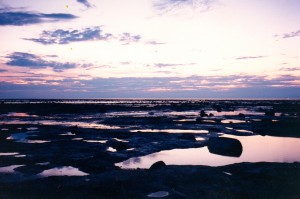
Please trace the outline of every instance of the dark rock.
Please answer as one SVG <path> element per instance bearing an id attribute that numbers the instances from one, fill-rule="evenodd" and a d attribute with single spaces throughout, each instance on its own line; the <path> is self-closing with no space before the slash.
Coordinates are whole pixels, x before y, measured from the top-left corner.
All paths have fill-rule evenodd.
<path id="1" fill-rule="evenodd" d="M 202 110 L 200 112 L 200 116 L 202 117 L 209 116 L 204 112 L 206 111 Z"/>
<path id="2" fill-rule="evenodd" d="M 196 141 L 195 136 L 191 134 L 183 134 L 179 136 L 179 139 L 187 140 Z"/>
<path id="3" fill-rule="evenodd" d="M 210 127 L 208 128 L 209 132 L 221 132 L 221 129 L 217 127 Z"/>
<path id="4" fill-rule="evenodd" d="M 268 116 L 274 116 L 275 114 L 276 113 L 272 110 L 269 110 L 265 112 L 265 115 Z"/>
<path id="5" fill-rule="evenodd" d="M 215 115 L 211 113 L 207 116 L 212 117 Z"/>
<path id="6" fill-rule="evenodd" d="M 243 113 L 239 113 L 238 116 L 241 118 L 245 118 L 245 115 Z"/>
<path id="7" fill-rule="evenodd" d="M 150 111 L 152 112 L 147 113 L 150 115 L 154 115 L 154 112 Z"/>
<path id="8" fill-rule="evenodd" d="M 128 145 L 128 143 L 114 140 L 111 140 L 106 143 L 118 151 L 126 150 L 126 149 L 130 148 Z"/>
<path id="9" fill-rule="evenodd" d="M 196 118 L 197 123 L 198 122 L 201 122 L 203 120 L 201 119 L 203 118 L 200 117 Z"/>
<path id="10" fill-rule="evenodd" d="M 240 157 L 240 156 L 242 153 L 243 149 L 242 145 L 239 140 L 230 138 L 212 137 L 209 140 L 208 145 L 208 149 L 210 153 L 226 156 L 236 157 Z"/>
<path id="11" fill-rule="evenodd" d="M 149 169 L 151 170 L 155 170 L 166 166 L 166 164 L 162 161 L 157 161 L 159 162 L 155 162 L 154 165 L 153 163 Z"/>

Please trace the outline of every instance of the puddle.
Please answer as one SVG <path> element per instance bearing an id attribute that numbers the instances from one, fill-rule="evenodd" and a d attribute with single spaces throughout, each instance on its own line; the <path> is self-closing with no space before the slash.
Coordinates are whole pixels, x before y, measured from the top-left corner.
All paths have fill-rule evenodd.
<path id="1" fill-rule="evenodd" d="M 4 114 L 0 115 L 0 117 L 39 117 L 36 115 L 29 115 L 28 113 L 20 112 L 9 112 L 8 114 Z"/>
<path id="2" fill-rule="evenodd" d="M 22 166 L 26 166 L 24 165 L 10 165 L 12 166 L 0 167 L 0 173 L 15 173 L 16 172 L 15 169 Z"/>
<path id="3" fill-rule="evenodd" d="M 160 198 L 165 197 L 169 195 L 169 192 L 163 191 L 157 191 L 159 192 L 155 192 L 147 195 L 147 197 L 154 198 Z"/>
<path id="4" fill-rule="evenodd" d="M 197 148 L 167 150 L 140 157 L 131 158 L 123 162 L 114 164 L 124 169 L 149 168 L 154 163 L 158 161 L 164 161 L 168 165 L 197 165 L 220 166 L 244 162 L 276 162 L 287 163 L 300 162 L 300 153 L 296 150 L 300 145 L 300 138 L 293 138 L 265 136 L 235 136 L 228 135 L 220 137 L 226 137 L 240 140 L 243 147 L 243 151 L 240 157 L 231 157 L 218 155 L 210 153 L 207 147 Z"/>
<path id="5" fill-rule="evenodd" d="M 230 123 L 245 123 L 247 122 L 243 120 L 231 119 L 224 119 L 226 120 L 221 120 L 221 123 L 229 124 Z"/>
<path id="6" fill-rule="evenodd" d="M 93 143 L 99 143 L 104 144 L 109 140 L 83 140 L 84 142 Z M 75 137 L 75 139 L 76 139 L 76 138 Z"/>
<path id="7" fill-rule="evenodd" d="M 38 124 L 38 122 L 30 121 L 13 120 L 8 120 L 10 121 L 1 121 L 0 124 L 3 125 L 18 125 L 23 124 L 21 125 L 30 124 Z"/>
<path id="8" fill-rule="evenodd" d="M 77 134 L 70 132 L 66 132 L 68 133 L 61 134 L 59 135 L 66 136 L 75 136 Z"/>
<path id="9" fill-rule="evenodd" d="M 42 121 L 38 121 L 39 124 L 46 125 L 53 125 L 70 126 L 76 126 L 82 128 L 86 128 L 103 129 L 118 129 L 121 127 L 115 126 L 111 126 L 102 124 L 98 124 L 93 122 L 73 122 L 65 121 L 63 122 L 51 120 L 44 120 Z"/>
<path id="10" fill-rule="evenodd" d="M 107 117 L 122 116 L 149 116 L 149 113 L 146 111 L 121 111 L 119 112 L 114 112 L 106 113 L 105 116 Z"/>
<path id="11" fill-rule="evenodd" d="M 40 163 L 36 163 L 36 165 L 41 165 L 42 166 L 49 165 L 51 163 L 49 162 L 44 162 Z"/>
<path id="12" fill-rule="evenodd" d="M 116 138 L 112 138 L 115 140 L 121 142 L 125 142 L 125 143 L 129 142 L 129 141 Z"/>
<path id="13" fill-rule="evenodd" d="M 201 120 L 201 122 L 212 123 L 216 123 L 216 121 L 212 120 Z"/>
<path id="14" fill-rule="evenodd" d="M 166 112 L 160 112 L 156 114 L 162 116 L 168 116 L 166 117 L 173 116 L 199 116 L 199 111 L 170 111 Z"/>
<path id="15" fill-rule="evenodd" d="M 237 132 L 247 133 L 254 134 L 252 131 L 248 130 L 240 129 L 236 129 Z"/>
<path id="16" fill-rule="evenodd" d="M 15 155 L 14 157 L 20 158 L 25 157 L 27 156 L 25 155 Z"/>
<path id="17" fill-rule="evenodd" d="M 117 152 L 117 150 L 112 147 L 108 147 L 107 150 L 107 151 L 112 152 Z"/>
<path id="18" fill-rule="evenodd" d="M 74 138 L 71 140 L 83 140 L 83 138 Z"/>
<path id="19" fill-rule="evenodd" d="M 232 174 L 228 172 L 223 172 L 224 174 L 229 175 L 231 176 Z"/>
<path id="20" fill-rule="evenodd" d="M 181 119 L 179 120 L 174 120 L 174 122 L 196 122 L 196 119 Z"/>
<path id="21" fill-rule="evenodd" d="M 194 138 L 197 140 L 195 141 L 205 141 L 206 139 L 207 138 L 199 137 Z"/>
<path id="22" fill-rule="evenodd" d="M 39 129 L 36 127 L 28 127 L 30 128 L 25 128 L 29 131 L 34 131 Z"/>
<path id="23" fill-rule="evenodd" d="M 212 114 L 215 116 L 238 116 L 239 114 L 248 115 L 262 116 L 266 114 L 263 112 L 259 112 L 248 110 L 242 109 L 238 109 L 234 111 L 223 111 L 219 112 L 215 111 L 205 111 L 207 115 Z"/>
<path id="24" fill-rule="evenodd" d="M 25 140 L 27 141 L 22 141 L 24 143 L 35 144 L 39 144 L 48 143 L 51 141 L 43 140 Z M 22 142 L 20 141 L 18 141 L 20 142 Z"/>
<path id="25" fill-rule="evenodd" d="M 261 122 L 263 120 L 261 119 L 251 119 L 252 121 L 257 122 Z"/>
<path id="26" fill-rule="evenodd" d="M 9 152 L 11 153 L 8 152 L 6 153 L 0 153 L 0 156 L 11 156 L 19 158 L 22 157 L 26 157 L 26 155 L 23 155 L 17 152 Z"/>
<path id="27" fill-rule="evenodd" d="M 69 166 L 65 166 L 63 167 L 59 167 L 47 170 L 44 170 L 42 173 L 38 174 L 36 175 L 40 177 L 58 176 L 85 176 L 90 174 L 83 172 L 76 168 Z"/>
<path id="28" fill-rule="evenodd" d="M 33 135 L 28 135 L 28 133 L 17 133 L 13 134 L 5 139 L 10 140 L 21 141 L 26 140 L 26 138 L 31 136 Z"/>
<path id="29" fill-rule="evenodd" d="M 93 122 L 76 122 L 64 121 L 46 120 L 27 121 L 25 120 L 10 120 L 8 121 L 1 121 L 0 124 L 3 125 L 8 125 L 6 124 L 13 125 L 17 125 L 21 124 L 26 125 L 24 124 L 34 125 L 32 124 L 39 125 L 57 125 L 70 127 L 72 126 L 76 126 L 81 128 L 85 128 L 102 129 L 120 129 L 120 127 L 116 126 L 112 126 L 101 124 L 100 124 Z"/>
<path id="30" fill-rule="evenodd" d="M 10 153 L 0 153 L 0 156 L 12 156 L 19 155 L 19 153 L 17 152 L 12 152 Z"/>
<path id="31" fill-rule="evenodd" d="M 28 133 L 15 133 L 5 139 L 10 140 L 14 140 L 16 142 L 23 143 L 36 144 L 40 144 L 49 142 L 51 141 L 43 140 L 30 140 L 26 139 L 29 137 L 33 137 L 37 135 L 31 135 Z"/>
<path id="32" fill-rule="evenodd" d="M 160 133 L 194 133 L 207 134 L 210 132 L 207 130 L 194 130 L 178 129 L 142 129 L 140 130 L 130 130 L 130 132 L 143 132 Z"/>

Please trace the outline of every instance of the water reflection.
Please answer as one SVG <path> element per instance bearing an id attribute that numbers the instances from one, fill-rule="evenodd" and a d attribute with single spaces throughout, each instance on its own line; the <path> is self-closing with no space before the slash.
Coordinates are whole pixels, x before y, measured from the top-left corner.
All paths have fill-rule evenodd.
<path id="1" fill-rule="evenodd" d="M 49 142 L 51 141 L 45 140 L 30 140 L 26 138 L 30 137 L 34 137 L 37 135 L 31 135 L 33 134 L 27 132 L 25 133 L 17 133 L 13 134 L 5 139 L 10 140 L 14 140 L 16 142 L 23 143 L 36 144 L 40 144 Z"/>
<path id="2" fill-rule="evenodd" d="M 10 156 L 19 155 L 19 153 L 17 152 L 7 152 L 5 153 L 0 153 L 0 156 Z"/>
<path id="3" fill-rule="evenodd" d="M 10 165 L 12 166 L 0 167 L 0 173 L 16 173 L 15 169 L 19 167 L 23 166 L 25 165 Z"/>
<path id="4" fill-rule="evenodd" d="M 0 118 L 3 117 L 39 117 L 36 115 L 31 115 L 27 113 L 19 112 L 10 112 L 7 114 L 2 114 L 1 113 Z"/>
<path id="5" fill-rule="evenodd" d="M 93 143 L 99 143 L 104 144 L 109 140 L 83 140 L 84 142 Z"/>
<path id="6" fill-rule="evenodd" d="M 224 124 L 233 123 L 245 123 L 247 122 L 243 120 L 231 119 L 224 119 L 226 120 L 221 120 L 221 123 L 226 123 Z"/>
<path id="7" fill-rule="evenodd" d="M 236 109 L 238 110 L 230 111 L 220 111 L 222 112 L 214 111 L 206 111 L 207 114 L 211 114 L 210 113 L 214 115 L 215 116 L 238 116 L 239 114 L 248 115 L 262 116 L 266 113 L 262 112 L 258 112 L 250 110 L 242 109 Z"/>
<path id="8" fill-rule="evenodd" d="M 67 136 L 75 136 L 76 134 L 71 132 L 67 132 L 67 133 L 60 134 L 58 135 Z"/>
<path id="9" fill-rule="evenodd" d="M 117 152 L 117 150 L 116 149 L 112 147 L 108 147 L 107 150 L 107 151 L 112 152 Z"/>
<path id="10" fill-rule="evenodd" d="M 167 197 L 169 194 L 169 192 L 163 191 L 157 191 L 159 192 L 155 192 L 147 195 L 148 197 L 153 198 L 160 198 Z"/>
<path id="11" fill-rule="evenodd" d="M 300 138 L 293 138 L 265 136 L 237 136 L 225 135 L 221 137 L 224 137 L 238 139 L 242 144 L 243 148 L 243 152 L 240 157 L 230 157 L 218 155 L 210 153 L 207 147 L 198 148 L 182 149 L 176 149 L 163 151 L 140 157 L 139 157 L 139 162 L 136 161 L 137 158 L 132 158 L 126 161 L 117 164 L 115 165 L 125 169 L 133 168 L 131 169 L 142 168 L 148 168 L 154 163 L 158 161 L 163 161 L 169 165 L 197 165 L 220 166 L 244 162 L 284 162 L 289 163 L 296 162 L 300 162 L 300 153 L 296 150 L 300 145 Z"/>
<path id="12" fill-rule="evenodd" d="M 58 125 L 71 127 L 69 126 L 75 126 L 83 128 L 87 128 L 102 129 L 117 129 L 121 128 L 117 126 L 112 126 L 101 124 L 99 124 L 95 122 L 78 122 L 64 121 L 46 120 L 29 121 L 23 120 L 9 120 L 5 121 L 1 121 L 0 124 L 3 125 L 9 125 L 13 124 L 14 125 L 23 124 L 28 124 L 33 125 L 31 124 L 40 125 Z"/>
<path id="13" fill-rule="evenodd" d="M 210 132 L 207 130 L 201 130 L 185 129 L 142 129 L 138 130 L 130 130 L 130 132 L 144 132 L 161 133 L 199 133 L 206 134 Z"/>
<path id="14" fill-rule="evenodd" d="M 90 174 L 83 172 L 76 168 L 69 166 L 65 166 L 63 167 L 59 167 L 47 170 L 45 170 L 41 173 L 36 176 L 42 177 L 57 176 L 85 176 Z"/>

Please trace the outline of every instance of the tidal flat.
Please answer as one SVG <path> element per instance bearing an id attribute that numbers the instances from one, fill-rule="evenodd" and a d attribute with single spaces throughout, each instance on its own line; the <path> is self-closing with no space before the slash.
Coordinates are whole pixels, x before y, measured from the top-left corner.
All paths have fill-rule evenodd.
<path id="1" fill-rule="evenodd" d="M 222 198 L 300 198 L 300 100 L 201 100 L 195 99 L 185 100 L 171 99 L 141 100 L 135 99 L 93 100 L 0 100 L 0 198 L 196 198 L 210 199 Z"/>

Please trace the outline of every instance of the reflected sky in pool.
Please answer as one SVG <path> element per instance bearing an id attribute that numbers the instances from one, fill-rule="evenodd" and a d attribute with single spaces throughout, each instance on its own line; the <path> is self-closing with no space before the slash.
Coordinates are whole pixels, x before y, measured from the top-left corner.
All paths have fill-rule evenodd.
<path id="1" fill-rule="evenodd" d="M 76 168 L 69 166 L 65 166 L 63 167 L 59 167 L 46 170 L 45 170 L 41 173 L 36 176 L 40 177 L 59 176 L 85 176 L 90 174 L 83 172 Z"/>
<path id="2" fill-rule="evenodd" d="M 142 129 L 138 130 L 130 130 L 130 132 L 144 132 L 161 133 L 195 133 L 206 134 L 210 132 L 207 130 L 203 130 L 199 129 L 201 130 L 185 129 Z"/>
<path id="3" fill-rule="evenodd" d="M 0 173 L 16 173 L 15 169 L 19 167 L 23 166 L 25 165 L 10 165 L 12 166 L 0 167 Z"/>
<path id="4" fill-rule="evenodd" d="M 227 137 L 237 139 L 243 144 L 243 152 L 240 158 L 223 156 L 210 153 L 207 147 L 184 149 L 176 149 L 163 151 L 140 157 L 131 158 L 128 160 L 115 165 L 125 169 L 148 168 L 154 163 L 158 161 L 164 161 L 168 165 L 197 165 L 220 166 L 244 162 L 285 162 L 289 163 L 296 162 L 300 162 L 300 154 L 298 150 L 300 143 L 300 138 L 288 138 L 265 136 L 235 136 L 227 135 L 221 137 Z"/>

